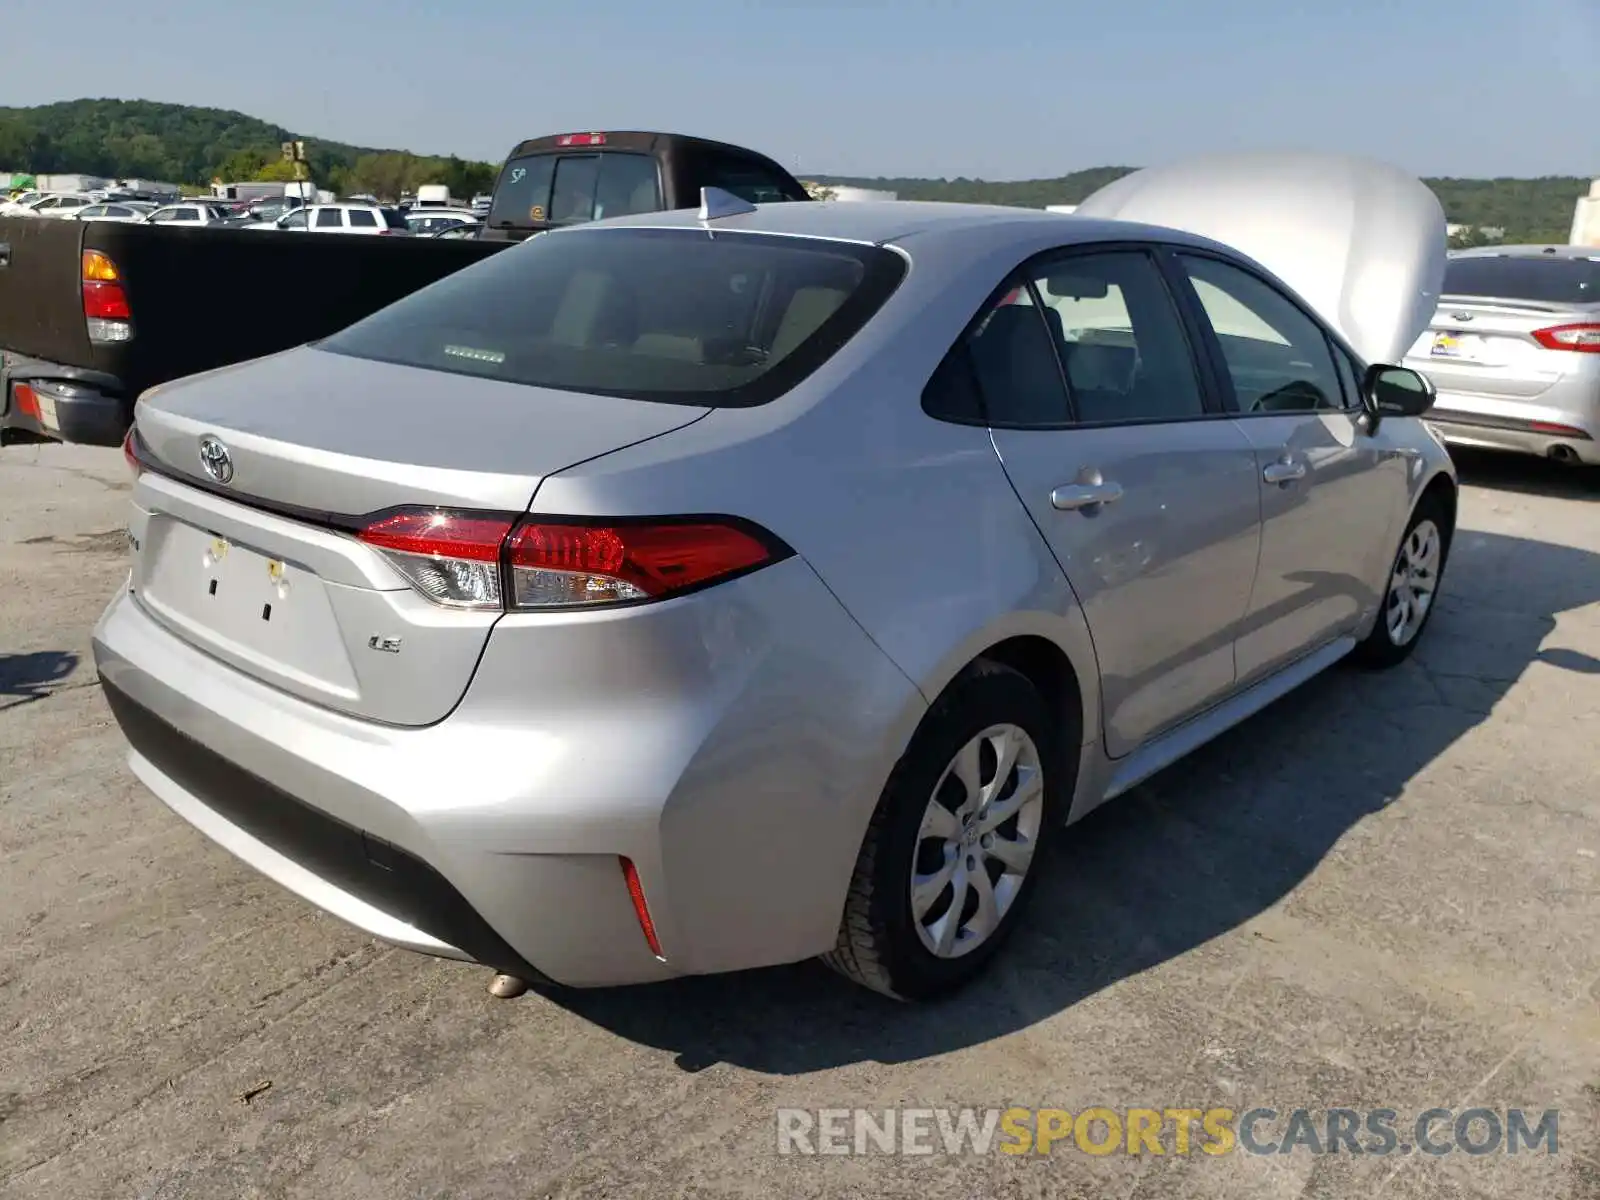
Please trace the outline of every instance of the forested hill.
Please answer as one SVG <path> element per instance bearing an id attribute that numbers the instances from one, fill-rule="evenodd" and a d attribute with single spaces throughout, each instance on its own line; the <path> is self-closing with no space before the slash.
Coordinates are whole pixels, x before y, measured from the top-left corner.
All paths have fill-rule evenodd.
<path id="1" fill-rule="evenodd" d="M 298 138 L 304 141 L 312 178 L 341 192 L 370 191 L 392 196 L 423 183 L 447 183 L 458 196 L 485 190 L 492 184 L 498 165 L 351 145 L 299 134 L 242 113 L 222 109 L 137 100 L 83 99 L 29 108 L 0 108 L 0 170 L 39 173 L 68 172 L 199 185 L 218 177 L 231 181 L 293 177 L 291 168 L 281 160 L 281 143 Z"/>
<path id="2" fill-rule="evenodd" d="M 1506 241 L 1565 242 L 1570 233 L 1576 200 L 1587 193 L 1591 181 L 1577 177 L 1550 177 L 1531 179 L 1479 179 L 1433 178 L 1424 181 L 1436 193 L 1451 223 L 1504 228 Z M 972 179 L 878 178 L 811 176 L 818 183 L 892 190 L 902 199 L 1001 204 L 1040 208 L 1051 204 L 1077 204 L 1097 189 L 1134 169 L 1126 166 L 1093 168 L 1056 178 L 1013 181 L 988 181 Z"/>
<path id="3" fill-rule="evenodd" d="M 218 177 L 233 180 L 276 177 L 288 168 L 280 160 L 280 143 L 298 136 L 305 141 L 313 178 L 341 192 L 369 191 L 392 196 L 427 182 L 447 183 L 458 196 L 484 190 L 491 184 L 498 165 L 339 143 L 294 132 L 236 111 L 138 100 L 82 99 L 29 108 L 0 108 L 0 171 L 82 172 L 116 178 L 145 178 L 198 186 Z M 1507 240 L 1566 241 L 1576 199 L 1587 192 L 1588 181 L 1573 176 L 1535 179 L 1428 179 L 1453 223 L 1505 228 Z M 891 189 L 903 198 L 994 203 L 1034 207 L 1075 202 L 1134 168 L 1108 165 L 1049 179 L 994 181 L 966 179 L 814 177 L 820 182 Z M 550 131 L 529 128 L 527 137 Z"/>

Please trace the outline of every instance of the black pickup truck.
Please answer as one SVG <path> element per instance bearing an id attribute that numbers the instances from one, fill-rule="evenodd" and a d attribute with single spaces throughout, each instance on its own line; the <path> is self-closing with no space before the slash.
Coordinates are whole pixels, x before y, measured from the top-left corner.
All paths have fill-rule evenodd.
<path id="1" fill-rule="evenodd" d="M 680 135 L 629 131 L 557 135 L 523 142 L 512 151 L 497 183 L 488 219 L 476 240 L 386 237 L 0 217 L 0 443 L 46 439 L 114 446 L 123 440 L 138 394 L 159 383 L 277 352 L 327 336 L 400 298 L 545 229 L 612 216 L 696 206 L 703 186 L 719 187 L 756 203 L 809 199 L 801 184 L 769 158 L 743 148 Z"/>

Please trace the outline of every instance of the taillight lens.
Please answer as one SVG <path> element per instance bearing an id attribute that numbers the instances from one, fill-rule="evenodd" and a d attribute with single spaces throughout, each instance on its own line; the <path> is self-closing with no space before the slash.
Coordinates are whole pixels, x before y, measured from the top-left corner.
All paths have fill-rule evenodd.
<path id="1" fill-rule="evenodd" d="M 132 474 L 136 477 L 141 473 L 142 468 L 138 456 L 136 446 L 136 434 L 135 427 L 130 425 L 122 444 L 122 451 L 125 462 Z"/>
<path id="2" fill-rule="evenodd" d="M 472 609 L 502 609 L 500 550 L 513 525 L 509 518 L 431 510 L 403 510 L 377 519 L 359 531 L 360 540 L 386 551 L 386 557 L 417 591 L 434 602 L 445 606 Z"/>
<path id="3" fill-rule="evenodd" d="M 658 599 L 756 568 L 772 560 L 771 543 L 739 525 L 717 521 L 650 524 L 602 524 L 528 521 L 514 530 L 507 548 L 513 607 L 523 609 Z"/>
<path id="4" fill-rule="evenodd" d="M 1543 347 L 1549 349 L 1593 353 L 1600 353 L 1600 323 L 1579 323 L 1544 328 L 1534 331 L 1531 336 Z"/>
<path id="5" fill-rule="evenodd" d="M 501 515 L 406 509 L 376 519 L 358 532 L 359 539 L 381 550 L 414 588 L 427 598 L 444 606 L 483 610 L 532 611 L 662 599 L 729 579 L 787 557 L 792 552 L 770 535 L 745 522 L 723 517 L 624 522 L 529 518 L 519 521 Z"/>
<path id="6" fill-rule="evenodd" d="M 99 343 L 123 342 L 132 339 L 131 311 L 120 275 L 115 265 L 107 255 L 97 250 L 85 250 L 82 254 L 81 263 L 83 311 L 91 341 Z"/>

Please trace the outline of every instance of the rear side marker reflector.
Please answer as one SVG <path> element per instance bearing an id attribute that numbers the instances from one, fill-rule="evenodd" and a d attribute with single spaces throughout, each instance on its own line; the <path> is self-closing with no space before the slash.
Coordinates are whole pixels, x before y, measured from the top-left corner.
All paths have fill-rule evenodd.
<path id="1" fill-rule="evenodd" d="M 619 857 L 624 880 L 638 920 L 646 941 L 652 953 L 658 960 L 666 961 L 646 902 L 637 870 L 631 860 L 626 857 Z"/>
<path id="2" fill-rule="evenodd" d="M 42 417 L 37 395 L 31 386 L 21 383 L 17 383 L 12 386 L 18 412 L 37 421 L 41 421 Z"/>
<path id="3" fill-rule="evenodd" d="M 1545 328 L 1533 332 L 1531 336 L 1544 348 L 1589 353 L 1600 353 L 1600 323 L 1579 323 Z"/>
<path id="4" fill-rule="evenodd" d="M 1590 436 L 1585 430 L 1557 423 L 1540 421 L 1530 421 L 1529 426 L 1531 431 L 1543 434 L 1585 440 L 1590 440 Z"/>
<path id="5" fill-rule="evenodd" d="M 716 517 L 626 521 L 522 518 L 439 510 L 409 509 L 386 514 L 363 527 L 357 537 L 380 550 L 417 591 L 440 605 L 483 610 L 530 611 L 658 600 L 721 582 L 788 557 L 792 551 L 764 531 L 737 519 Z"/>

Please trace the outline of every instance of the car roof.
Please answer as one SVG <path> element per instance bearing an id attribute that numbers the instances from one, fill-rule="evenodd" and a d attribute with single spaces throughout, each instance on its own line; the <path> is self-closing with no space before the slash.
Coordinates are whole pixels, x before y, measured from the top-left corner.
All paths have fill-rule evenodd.
<path id="1" fill-rule="evenodd" d="M 573 227 L 594 229 L 609 227 L 706 228 L 820 238 L 881 245 L 916 236 L 921 242 L 980 229 L 995 231 L 1009 227 L 1016 230 L 1019 240 L 1032 241 L 1043 232 L 1055 233 L 1061 243 L 1118 240 L 1167 240 L 1192 245 L 1214 245 L 1205 239 L 1176 231 L 1127 222 L 1084 217 L 1011 206 L 908 201 L 851 201 L 790 202 L 755 205 L 755 211 L 701 222 L 696 208 L 620 217 Z"/>

